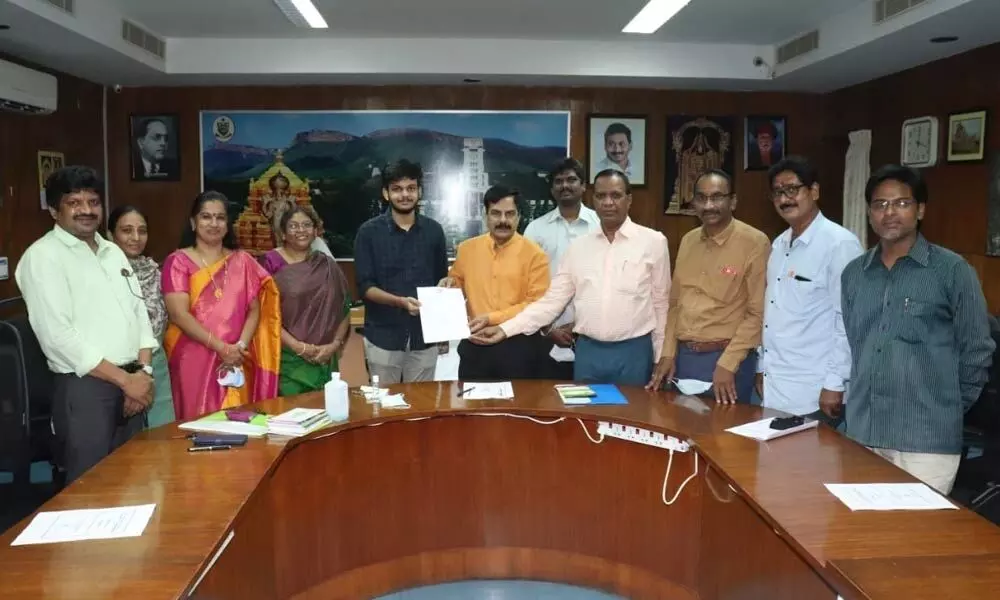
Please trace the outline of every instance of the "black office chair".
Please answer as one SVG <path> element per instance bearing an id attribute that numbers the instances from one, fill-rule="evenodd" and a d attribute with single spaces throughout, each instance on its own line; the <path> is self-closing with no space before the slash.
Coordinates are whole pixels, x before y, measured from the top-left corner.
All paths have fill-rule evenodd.
<path id="1" fill-rule="evenodd" d="M 983 482 L 984 488 L 977 487 L 973 493 L 979 492 L 968 502 L 971 509 L 981 512 L 993 498 L 1000 497 L 1000 321 L 991 315 L 991 333 L 997 348 L 994 353 L 988 381 L 976 403 L 965 416 L 963 432 L 963 452 L 962 463 L 963 469 L 974 481 Z M 974 448 L 980 455 L 970 460 L 970 452 Z"/>
<path id="2" fill-rule="evenodd" d="M 54 466 L 56 453 L 50 422 L 54 378 L 26 315 L 19 315 L 0 322 L 0 380 L 6 383 L 0 387 L 0 470 L 13 472 L 16 486 L 22 489 L 30 483 L 31 463 L 38 461 L 51 461 Z M 59 481 L 57 470 L 53 465 L 53 481 Z"/>

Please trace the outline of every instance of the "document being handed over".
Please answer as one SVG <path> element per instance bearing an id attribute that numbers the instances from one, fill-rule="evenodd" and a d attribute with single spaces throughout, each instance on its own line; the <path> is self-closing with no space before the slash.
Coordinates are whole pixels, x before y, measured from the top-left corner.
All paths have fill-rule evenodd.
<path id="1" fill-rule="evenodd" d="M 469 338 L 471 333 L 469 328 L 465 297 L 461 289 L 438 287 L 417 287 L 417 298 L 420 303 L 420 309 L 419 313 L 424 341 L 428 344 L 461 340 Z"/>

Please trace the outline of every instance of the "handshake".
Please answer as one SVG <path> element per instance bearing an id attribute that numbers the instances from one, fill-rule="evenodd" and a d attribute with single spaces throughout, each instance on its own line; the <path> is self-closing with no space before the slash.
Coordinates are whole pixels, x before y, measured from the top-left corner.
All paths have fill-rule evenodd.
<path id="1" fill-rule="evenodd" d="M 507 336 L 505 332 L 498 326 L 489 326 L 489 315 L 481 315 L 469 319 L 469 327 L 471 334 L 469 341 L 478 345 L 492 345 L 503 341 Z M 439 281 L 438 287 L 453 288 L 461 288 L 459 283 L 454 277 L 445 277 Z"/>

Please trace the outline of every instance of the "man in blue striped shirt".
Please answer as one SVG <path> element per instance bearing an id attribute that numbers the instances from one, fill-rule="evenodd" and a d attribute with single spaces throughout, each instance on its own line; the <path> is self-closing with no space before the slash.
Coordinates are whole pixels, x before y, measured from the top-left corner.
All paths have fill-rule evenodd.
<path id="1" fill-rule="evenodd" d="M 881 242 L 845 267 L 842 279 L 842 302 L 845 327 L 852 354 L 851 380 L 846 401 L 847 435 L 946 495 L 951 490 L 959 464 L 964 413 L 974 404 L 987 380 L 994 346 L 990 333 L 986 303 L 975 271 L 959 254 L 930 243 L 918 232 L 929 193 L 919 171 L 896 165 L 885 165 L 871 176 L 865 190 L 870 222 Z"/>

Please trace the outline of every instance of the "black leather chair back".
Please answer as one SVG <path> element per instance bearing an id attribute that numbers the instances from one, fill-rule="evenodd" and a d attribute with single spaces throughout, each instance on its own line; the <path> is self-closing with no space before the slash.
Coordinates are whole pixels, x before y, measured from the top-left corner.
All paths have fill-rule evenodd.
<path id="1" fill-rule="evenodd" d="M 0 322 L 0 383 L 0 442 L 0 468 L 11 470 L 24 466 L 24 462 L 48 458 L 48 442 L 52 436 L 49 426 L 54 377 L 26 315 L 18 315 Z"/>

